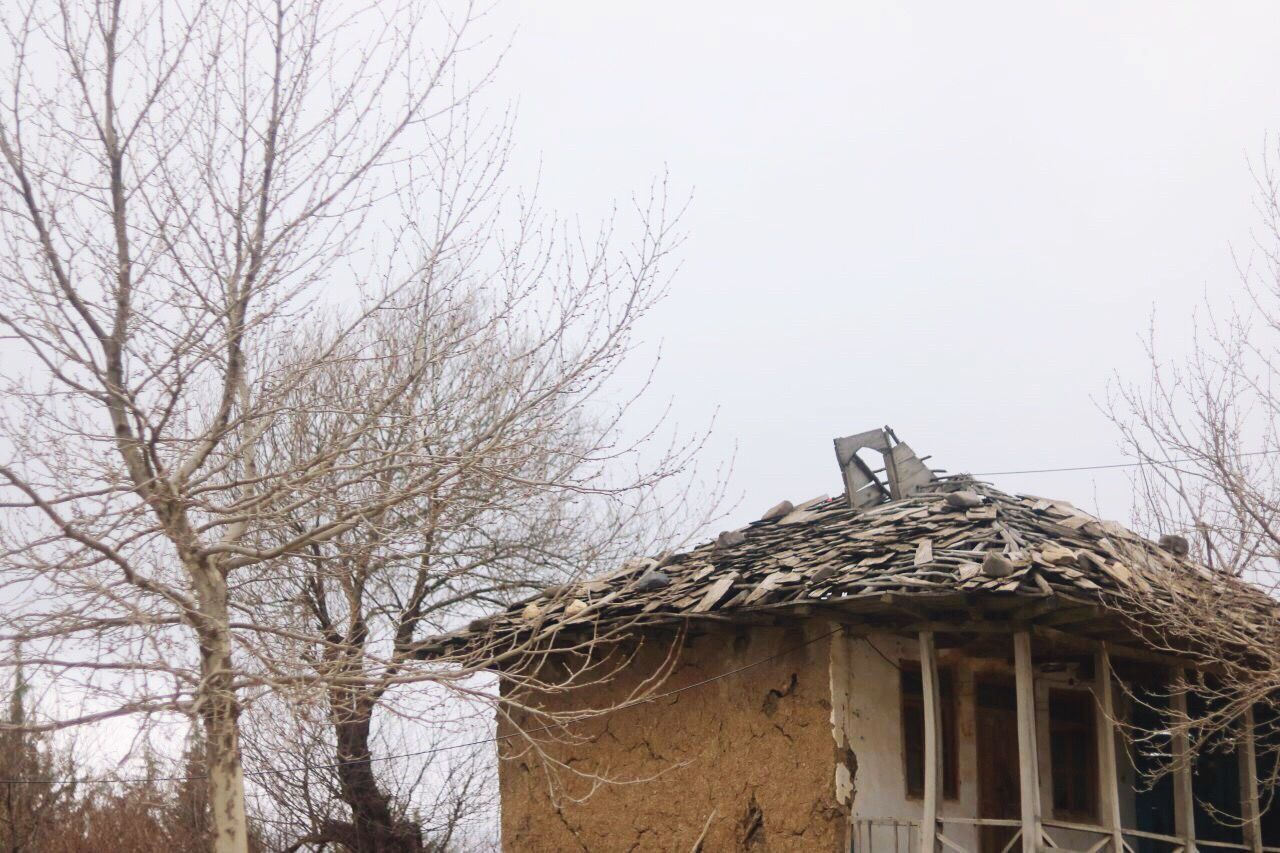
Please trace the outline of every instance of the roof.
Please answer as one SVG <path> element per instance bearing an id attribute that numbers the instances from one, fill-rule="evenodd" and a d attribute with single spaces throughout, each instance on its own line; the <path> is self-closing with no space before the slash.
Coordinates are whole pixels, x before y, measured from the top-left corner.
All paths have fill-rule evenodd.
<path id="1" fill-rule="evenodd" d="M 810 612 L 816 609 L 856 609 L 859 604 L 1003 599 L 1015 605 L 1023 600 L 1050 599 L 1056 602 L 1104 603 L 1116 593 L 1169 594 L 1183 580 L 1224 584 L 1239 593 L 1230 606 L 1274 614 L 1275 602 L 1257 589 L 1222 576 L 1113 522 L 1101 520 L 1064 502 L 1027 495 L 1011 495 L 962 475 L 935 481 L 910 496 L 857 511 L 843 498 L 819 499 L 794 508 L 785 503 L 767 513 L 765 518 L 684 553 L 632 560 L 612 573 L 547 590 L 456 632 L 431 638 L 421 648 L 428 657 L 519 640 L 539 645 L 559 632 L 622 620 L 645 624 L 705 619 L 750 621 L 753 614 Z"/>

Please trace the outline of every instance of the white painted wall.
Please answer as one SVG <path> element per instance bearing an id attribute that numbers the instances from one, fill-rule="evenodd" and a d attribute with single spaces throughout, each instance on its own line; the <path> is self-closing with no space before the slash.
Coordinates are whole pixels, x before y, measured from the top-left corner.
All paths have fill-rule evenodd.
<path id="1" fill-rule="evenodd" d="M 857 775 L 852 781 L 852 812 L 854 819 L 920 820 L 923 802 L 906 797 L 899 674 L 894 664 L 901 660 L 919 660 L 917 643 L 893 635 L 872 635 L 866 638 L 841 636 L 832 648 L 833 727 L 838 747 L 847 744 L 857 758 Z M 966 849 L 977 850 L 977 830 L 973 827 L 946 823 L 946 817 L 977 817 L 978 801 L 975 682 L 979 673 L 1005 669 L 1000 661 L 973 659 L 956 650 L 939 650 L 939 665 L 951 668 L 957 694 L 958 798 L 941 802 L 944 835 Z M 1075 681 L 1072 673 L 1047 673 L 1036 670 L 1037 733 L 1041 763 L 1042 813 L 1046 819 L 1053 819 L 1048 707 L 1049 690 L 1059 687 L 1088 689 L 1089 684 Z M 869 851 L 865 834 L 857 853 L 908 853 L 907 831 L 898 830 L 896 846 L 892 827 L 872 829 Z M 1122 814 L 1129 826 L 1133 818 L 1133 773 L 1122 743 L 1116 743 Z M 1100 836 L 1050 828 L 1055 841 L 1067 848 L 1086 849 Z M 837 778 L 837 794 L 847 803 L 850 787 L 847 779 Z M 1016 731 L 1009 731 L 1009 737 L 1016 740 Z"/>

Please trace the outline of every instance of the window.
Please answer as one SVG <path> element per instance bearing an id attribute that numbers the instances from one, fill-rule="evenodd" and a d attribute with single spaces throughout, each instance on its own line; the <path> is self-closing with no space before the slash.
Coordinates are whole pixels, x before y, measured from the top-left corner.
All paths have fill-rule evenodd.
<path id="1" fill-rule="evenodd" d="M 1241 815 L 1242 809 L 1240 765 L 1236 730 L 1212 730 L 1207 726 L 1197 744 L 1192 775 L 1192 791 L 1194 802 L 1194 822 L 1197 841 L 1216 842 L 1239 845 L 1244 844 L 1243 829 L 1238 820 L 1232 820 L 1230 816 Z M 1187 696 L 1188 710 L 1192 720 L 1204 720 L 1224 709 L 1225 702 L 1213 696 L 1193 691 Z M 1265 780 L 1261 780 L 1261 806 L 1266 808 L 1269 793 Z M 1223 690 L 1219 684 L 1210 678 L 1211 690 Z M 1212 849 L 1206 844 L 1201 850 Z"/>
<path id="2" fill-rule="evenodd" d="M 1280 719 L 1277 715 L 1277 707 L 1274 700 L 1265 700 L 1254 705 L 1255 721 L 1254 731 L 1256 743 L 1256 770 L 1260 784 L 1264 791 L 1280 771 L 1277 757 L 1280 752 Z M 1260 821 L 1263 844 L 1268 847 L 1280 846 L 1280 799 L 1268 792 L 1260 797 L 1261 816 Z"/>
<path id="3" fill-rule="evenodd" d="M 901 665 L 902 725 L 904 740 L 904 756 L 907 796 L 917 798 L 924 797 L 924 707 L 923 686 L 919 663 L 914 661 L 903 661 Z M 956 703 L 951 672 L 945 668 L 939 668 L 939 685 L 942 738 L 942 794 L 945 799 L 957 799 L 958 775 L 956 725 Z"/>
<path id="4" fill-rule="evenodd" d="M 1050 721 L 1050 743 L 1054 809 L 1057 816 L 1096 819 L 1098 796 L 1098 772 L 1096 763 L 1095 708 L 1092 693 L 1078 691 L 1052 690 L 1049 699 Z"/>

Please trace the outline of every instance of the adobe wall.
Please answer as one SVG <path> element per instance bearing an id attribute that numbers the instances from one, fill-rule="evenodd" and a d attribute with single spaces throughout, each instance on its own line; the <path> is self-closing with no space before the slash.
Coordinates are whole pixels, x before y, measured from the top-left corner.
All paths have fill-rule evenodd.
<path id="1" fill-rule="evenodd" d="M 602 773 L 627 784 L 606 784 L 592 792 L 586 781 L 566 779 L 566 789 L 552 795 L 543 762 L 515 739 L 501 742 L 500 783 L 503 848 L 509 851 L 652 851 L 690 850 L 704 830 L 703 851 L 843 851 L 848 813 L 834 799 L 837 758 L 831 723 L 829 639 L 796 648 L 829 630 L 823 623 L 804 629 L 722 627 L 688 641 L 673 672 L 656 692 L 689 689 L 653 702 L 582 721 L 571 728 L 582 744 L 546 743 L 549 753 L 579 770 Z M 642 647 L 635 664 L 609 683 L 543 699 L 550 707 L 603 707 L 618 703 L 657 667 L 667 648 L 653 641 Z M 778 658 L 707 684 L 689 686 L 774 655 Z M 499 723 L 499 735 L 511 733 L 511 723 Z"/>

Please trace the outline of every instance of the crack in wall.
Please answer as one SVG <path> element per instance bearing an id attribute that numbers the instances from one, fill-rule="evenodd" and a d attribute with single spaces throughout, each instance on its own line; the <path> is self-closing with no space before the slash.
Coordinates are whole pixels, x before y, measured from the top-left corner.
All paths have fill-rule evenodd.
<path id="1" fill-rule="evenodd" d="M 590 853 L 590 849 L 581 837 L 578 831 L 568 820 L 563 813 L 563 810 L 559 807 L 555 807 L 554 812 L 567 831 L 572 835 L 579 845 L 584 853 Z"/>
<path id="2" fill-rule="evenodd" d="M 745 813 L 741 822 L 741 837 L 740 844 L 742 850 L 749 850 L 763 842 L 764 836 L 764 814 L 756 799 L 755 792 L 753 791 Z"/>
<path id="3" fill-rule="evenodd" d="M 777 712 L 780 700 L 792 696 L 796 691 L 798 684 L 798 674 L 792 671 L 787 685 L 783 690 L 771 689 L 767 692 L 761 708 L 767 717 L 773 717 Z"/>
<path id="4" fill-rule="evenodd" d="M 833 797 L 832 780 L 838 756 L 830 751 L 828 653 L 822 646 L 805 655 L 788 656 L 712 687 L 680 694 L 679 701 L 582 721 L 578 740 L 549 746 L 558 760 L 588 773 L 594 766 L 636 781 L 603 786 L 586 797 L 586 782 L 569 786 L 563 809 L 553 807 L 536 774 L 503 767 L 503 841 L 505 850 L 591 850 L 644 851 L 687 850 L 700 838 L 704 851 L 842 850 L 843 811 Z M 775 628 L 749 631 L 722 630 L 699 637 L 697 660 L 679 668 L 668 682 L 668 689 L 730 669 L 788 645 L 788 634 Z M 637 663 L 627 674 L 576 699 L 590 707 L 604 707 L 633 688 L 631 682 L 644 676 L 644 665 Z M 547 697 L 548 704 L 566 701 L 559 697 Z"/>

